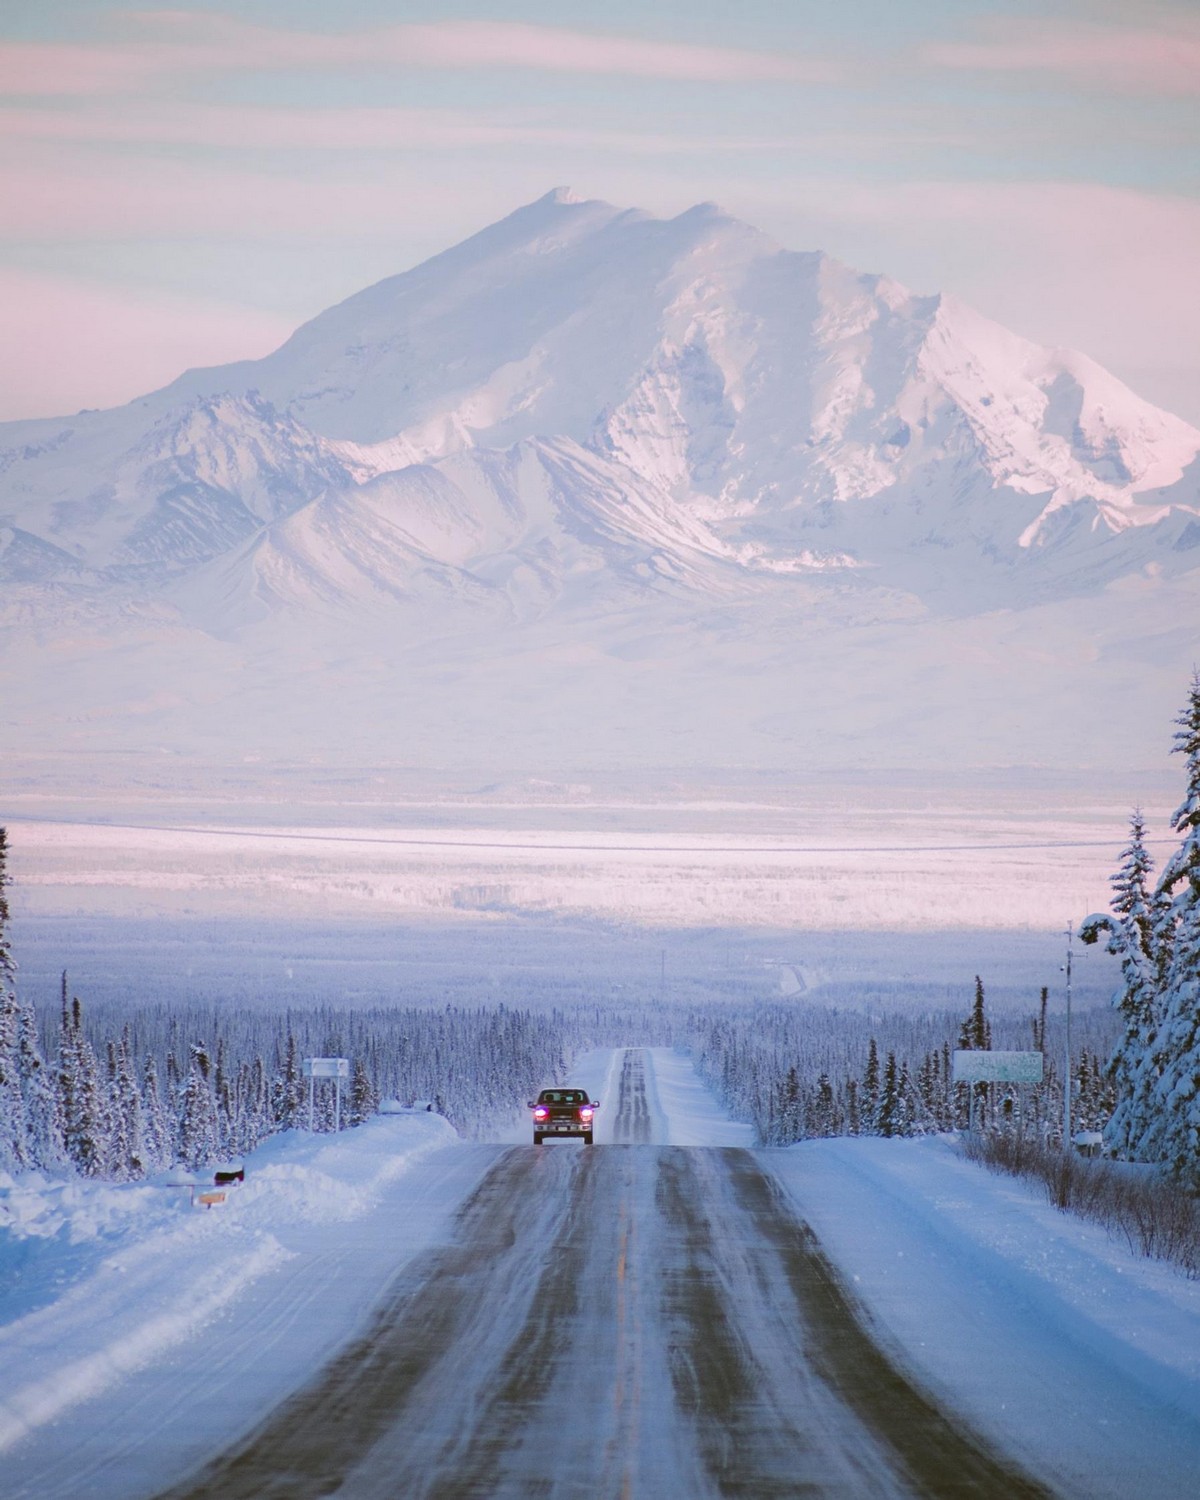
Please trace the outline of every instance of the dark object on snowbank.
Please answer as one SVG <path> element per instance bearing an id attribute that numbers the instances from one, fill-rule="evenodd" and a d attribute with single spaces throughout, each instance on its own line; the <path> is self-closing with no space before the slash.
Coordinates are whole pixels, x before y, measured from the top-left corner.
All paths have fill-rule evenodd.
<path id="1" fill-rule="evenodd" d="M 234 1183 L 244 1183 L 245 1175 L 244 1168 L 231 1168 L 223 1170 L 217 1170 L 214 1174 L 214 1185 L 218 1187 Z"/>
<path id="2" fill-rule="evenodd" d="M 1134 1252 L 1167 1262 L 1182 1269 L 1190 1278 L 1200 1277 L 1200 1201 L 1156 1169 L 1061 1152 L 1031 1138 L 1002 1134 L 963 1136 L 962 1149 L 968 1158 L 995 1170 L 1041 1181 L 1053 1205 L 1099 1224 L 1124 1238 Z"/>

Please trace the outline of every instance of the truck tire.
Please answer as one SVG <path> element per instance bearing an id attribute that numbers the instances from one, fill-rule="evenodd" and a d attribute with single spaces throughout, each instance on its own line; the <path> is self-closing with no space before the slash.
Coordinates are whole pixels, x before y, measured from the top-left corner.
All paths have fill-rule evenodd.
<path id="1" fill-rule="evenodd" d="M 590 1146 L 593 1144 L 593 1133 L 590 1131 L 584 1134 L 583 1139 L 585 1145 Z"/>
<path id="2" fill-rule="evenodd" d="M 538 1132 L 534 1132 L 533 1137 L 533 1144 L 536 1146 L 541 1146 L 543 1139 L 543 1135 Z"/>

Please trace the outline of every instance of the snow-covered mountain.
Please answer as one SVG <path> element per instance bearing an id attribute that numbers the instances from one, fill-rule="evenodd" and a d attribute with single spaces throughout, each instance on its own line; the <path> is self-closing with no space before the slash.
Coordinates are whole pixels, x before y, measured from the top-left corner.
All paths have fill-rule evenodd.
<path id="1" fill-rule="evenodd" d="M 772 650 L 854 628 L 1071 606 L 1075 634 L 1112 619 L 1112 589 L 1133 603 L 1135 639 L 1179 632 L 1179 600 L 1193 600 L 1200 541 L 1200 431 L 1143 401 L 1080 353 L 1038 348 L 947 297 L 920 297 L 882 276 L 859 274 L 821 254 L 790 252 L 708 204 L 666 221 L 556 191 L 411 271 L 379 283 L 313 319 L 267 359 L 189 372 L 167 388 L 117 410 L 0 426 L 0 568 L 10 621 L 37 619 L 41 642 L 85 616 L 103 641 L 106 620 L 134 618 L 213 642 L 341 637 L 455 640 L 458 656 L 517 661 L 536 675 L 539 649 L 518 632 L 542 620 L 546 642 L 615 660 L 661 661 L 708 631 L 749 643 L 736 671 L 773 674 Z M 637 647 L 622 639 L 633 611 L 644 625 Z"/>

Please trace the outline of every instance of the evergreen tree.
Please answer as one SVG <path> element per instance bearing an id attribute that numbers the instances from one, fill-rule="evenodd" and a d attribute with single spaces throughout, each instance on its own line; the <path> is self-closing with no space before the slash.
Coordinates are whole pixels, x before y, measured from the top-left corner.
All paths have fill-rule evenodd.
<path id="1" fill-rule="evenodd" d="M 806 1113 L 806 1135 L 811 1138 L 826 1138 L 834 1135 L 837 1131 L 836 1104 L 833 1088 L 827 1073 L 823 1072 L 818 1077 L 816 1087 L 811 1096 Z"/>
<path id="2" fill-rule="evenodd" d="M 861 1097 L 861 1108 L 862 1128 L 865 1133 L 874 1133 L 878 1127 L 880 1088 L 880 1072 L 877 1041 L 872 1035 L 869 1040 L 867 1061 L 862 1082 Z"/>
<path id="3" fill-rule="evenodd" d="M 273 1089 L 273 1113 L 277 1129 L 284 1130 L 306 1126 L 308 1122 L 307 1104 L 304 1080 L 301 1070 L 296 1039 L 289 1019 L 286 1032 L 285 1049 L 281 1076 L 276 1079 Z"/>
<path id="4" fill-rule="evenodd" d="M 804 1137 L 804 1118 L 803 1097 L 798 1072 L 794 1064 L 789 1067 L 783 1083 L 775 1143 L 783 1145 L 792 1144 Z M 440 1102 L 438 1113 L 442 1112 Z"/>
<path id="5" fill-rule="evenodd" d="M 357 1125 L 364 1123 L 375 1114 L 378 1108 L 378 1098 L 361 1058 L 354 1059 L 349 1101 L 348 1118 L 349 1125 Z"/>
<path id="6" fill-rule="evenodd" d="M 992 1043 L 991 1024 L 986 1014 L 984 985 L 980 976 L 976 974 L 974 998 L 971 1011 L 960 1027 L 958 1044 L 959 1050 L 990 1050 Z M 973 1085 L 959 1084 L 955 1088 L 957 1128 L 962 1129 L 969 1125 L 972 1113 L 972 1093 L 974 1096 L 974 1124 L 977 1129 L 987 1129 L 990 1118 L 990 1092 L 987 1083 L 977 1083 Z"/>
<path id="7" fill-rule="evenodd" d="M 985 993 L 981 976 L 975 975 L 975 990 L 971 1013 L 966 1024 L 967 1048 L 974 1050 L 991 1050 L 991 1027 L 985 1011 Z"/>
<path id="8" fill-rule="evenodd" d="M 1123 1017 L 1123 1032 L 1109 1063 L 1116 1103 L 1106 1131 L 1110 1147 L 1116 1154 L 1137 1159 L 1144 1153 L 1155 1126 L 1154 1094 L 1159 1074 L 1155 1053 L 1161 1018 L 1159 1013 L 1168 951 L 1166 900 L 1152 885 L 1153 865 L 1145 845 L 1145 825 L 1139 808 L 1131 815 L 1129 844 L 1122 852 L 1120 868 L 1110 881 L 1113 888 L 1112 913 L 1090 915 L 1079 928 L 1082 942 L 1093 945 L 1103 933 L 1107 934 L 1107 950 L 1121 961 L 1122 986 L 1113 999 Z"/>
<path id="9" fill-rule="evenodd" d="M 146 1172 L 146 1155 L 143 1099 L 134 1072 L 130 1043 L 129 1029 L 126 1025 L 116 1055 L 116 1064 L 111 1114 L 119 1119 L 123 1153 L 119 1166 L 120 1180 L 133 1181 L 142 1178 Z"/>
<path id="10" fill-rule="evenodd" d="M 1154 1116 L 1145 1140 L 1143 1154 L 1166 1163 L 1176 1175 L 1195 1186 L 1200 1186 L 1200 673 L 1193 676 L 1188 703 L 1179 718 L 1174 750 L 1186 758 L 1186 788 L 1184 797 L 1171 822 L 1183 841 L 1165 867 L 1157 890 L 1165 915 L 1155 930 L 1166 937 L 1162 959 L 1164 979 L 1159 1022 L 1149 1058 Z"/>
<path id="11" fill-rule="evenodd" d="M 15 1171 L 27 1170 L 34 1164 L 29 1139 L 29 1131 L 19 1065 L 19 1012 L 15 993 L 0 977 L 0 1169 Z"/>
<path id="12" fill-rule="evenodd" d="M 7 899 L 7 830 L 0 826 L 0 1168 L 16 1171 L 24 1170 L 34 1165 L 20 1063 L 20 1016 L 16 993 L 16 968 L 8 935 L 9 909 Z"/>
<path id="13" fill-rule="evenodd" d="M 919 1096 L 911 1075 L 907 1061 L 901 1063 L 897 1090 L 898 1096 L 898 1105 L 896 1119 L 896 1135 L 909 1136 L 917 1133 L 922 1128 L 923 1112 Z"/>
<path id="14" fill-rule="evenodd" d="M 846 1130 L 849 1135 L 856 1136 L 860 1134 L 862 1129 L 859 1096 L 859 1082 L 851 1076 L 846 1083 Z"/>
<path id="15" fill-rule="evenodd" d="M 158 1084 L 157 1065 L 152 1053 L 145 1058 L 142 1088 L 144 1166 L 149 1173 L 171 1164 L 174 1158 L 174 1145 L 167 1113 L 164 1107 Z"/>
<path id="16" fill-rule="evenodd" d="M 18 1034 L 18 1065 L 24 1093 L 31 1156 L 38 1166 L 51 1170 L 63 1167 L 67 1161 L 64 1143 L 63 1120 L 53 1077 L 44 1060 L 38 1035 L 36 1016 L 31 1005 L 19 1005 Z"/>
<path id="17" fill-rule="evenodd" d="M 193 1048 L 192 1060 L 182 1097 L 179 1153 L 182 1164 L 190 1170 L 196 1170 L 212 1161 L 218 1152 L 216 1108 L 207 1075 L 208 1054 L 200 1043 Z"/>
<path id="18" fill-rule="evenodd" d="M 92 1046 L 84 1033 L 82 1005 L 78 997 L 73 997 L 68 1008 L 66 1001 L 66 976 L 64 972 L 63 981 L 64 1010 L 60 1038 L 60 1057 L 59 1074 L 64 1130 L 64 1143 L 68 1159 L 83 1176 L 92 1177 L 102 1176 L 107 1156 L 107 1112 L 98 1063 Z"/>
<path id="19" fill-rule="evenodd" d="M 888 1051 L 878 1109 L 876 1128 L 878 1135 L 889 1137 L 902 1133 L 903 1115 L 896 1058 L 894 1051 Z"/>
<path id="20" fill-rule="evenodd" d="M 127 1135 L 127 1120 L 119 1102 L 118 1060 L 116 1043 L 110 1038 L 106 1045 L 107 1062 L 104 1092 L 108 1128 L 105 1134 L 104 1154 L 99 1175 L 110 1181 L 128 1181 L 132 1147 Z"/>

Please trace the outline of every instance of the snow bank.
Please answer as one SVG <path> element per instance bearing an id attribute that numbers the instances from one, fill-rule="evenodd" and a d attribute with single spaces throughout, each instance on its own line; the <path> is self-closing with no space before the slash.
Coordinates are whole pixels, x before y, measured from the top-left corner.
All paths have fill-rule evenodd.
<path id="1" fill-rule="evenodd" d="M 754 1143 L 754 1129 L 749 1123 L 731 1121 L 727 1112 L 696 1073 L 690 1058 L 669 1048 L 649 1048 L 647 1052 L 647 1089 L 657 1130 L 656 1138 L 667 1144 L 684 1146 L 751 1147 Z"/>
<path id="2" fill-rule="evenodd" d="M 188 1184 L 120 1185 L 50 1180 L 40 1175 L 0 1179 L 0 1367 L 11 1373 L 0 1401 L 0 1452 L 72 1408 L 108 1390 L 191 1338 L 263 1278 L 297 1255 L 322 1228 L 362 1219 L 380 1207 L 387 1189 L 423 1159 L 458 1138 L 440 1115 L 383 1117 L 336 1137 L 289 1132 L 271 1140 L 246 1160 L 246 1183 L 228 1188 L 225 1203 L 210 1209 L 194 1206 Z"/>
<path id="3" fill-rule="evenodd" d="M 770 1163 L 870 1313 L 877 1331 L 939 1396 L 1068 1494 L 1089 1497 L 1176 1497 L 1192 1494 L 1200 1462 L 1200 1284 L 1134 1254 L 1105 1230 L 1056 1211 L 1035 1188 L 968 1163 L 947 1138 L 912 1141 L 871 1139 L 812 1141 L 769 1155 Z"/>

